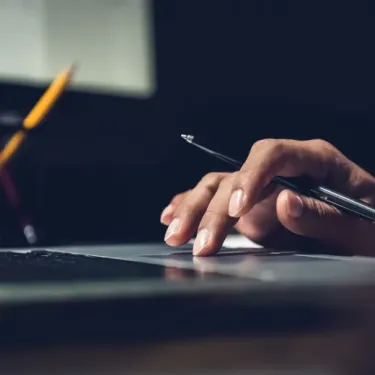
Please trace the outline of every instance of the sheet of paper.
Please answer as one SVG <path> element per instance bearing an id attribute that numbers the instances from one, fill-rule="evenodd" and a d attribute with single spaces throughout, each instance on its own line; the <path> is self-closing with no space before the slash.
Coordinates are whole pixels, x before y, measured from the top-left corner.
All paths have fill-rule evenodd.
<path id="1" fill-rule="evenodd" d="M 235 248 L 239 249 L 246 248 L 263 248 L 260 245 L 239 234 L 237 235 L 229 235 L 224 242 L 223 246 L 227 248 Z M 189 243 L 193 244 L 194 240 L 193 240 Z"/>
<path id="2" fill-rule="evenodd" d="M 228 248 L 248 248 L 250 247 L 255 248 L 259 248 L 263 247 L 259 245 L 245 237 L 241 235 L 229 235 L 226 239 L 224 243 L 224 246 Z"/>

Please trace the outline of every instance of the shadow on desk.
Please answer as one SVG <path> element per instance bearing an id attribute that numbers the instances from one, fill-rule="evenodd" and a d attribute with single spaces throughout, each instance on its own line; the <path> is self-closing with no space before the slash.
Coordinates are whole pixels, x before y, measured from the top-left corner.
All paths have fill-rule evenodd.
<path id="1" fill-rule="evenodd" d="M 206 296 L 202 298 L 160 298 L 143 302 L 137 300 L 78 303 L 67 305 L 16 307 L 2 311 L 0 369 L 1 374 L 52 374 L 59 375 L 106 374 L 226 374 L 351 375 L 374 374 L 374 341 L 373 309 L 349 309 L 345 312 L 319 308 L 315 306 L 273 305 L 255 308 L 237 298 L 233 299 Z"/>

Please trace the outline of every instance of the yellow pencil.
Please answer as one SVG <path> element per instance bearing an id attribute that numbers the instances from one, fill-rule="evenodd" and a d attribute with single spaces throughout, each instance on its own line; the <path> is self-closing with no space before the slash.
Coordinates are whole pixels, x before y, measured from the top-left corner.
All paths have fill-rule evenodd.
<path id="1" fill-rule="evenodd" d="M 25 138 L 27 131 L 37 126 L 46 116 L 53 106 L 57 101 L 69 83 L 74 72 L 74 65 L 69 69 L 61 72 L 51 84 L 23 121 L 23 128 L 15 133 L 7 143 L 0 154 L 0 171 L 4 165 L 5 165 L 18 149 Z"/>

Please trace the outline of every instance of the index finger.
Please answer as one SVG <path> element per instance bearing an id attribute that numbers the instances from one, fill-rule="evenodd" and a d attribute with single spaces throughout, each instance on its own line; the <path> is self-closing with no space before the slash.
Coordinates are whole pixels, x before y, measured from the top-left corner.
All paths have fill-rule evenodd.
<path id="1" fill-rule="evenodd" d="M 246 161 L 236 176 L 233 182 L 230 202 L 228 209 L 229 215 L 233 217 L 239 217 L 245 214 L 258 202 L 263 190 L 272 180 L 275 176 L 279 175 L 287 177 L 303 175 L 308 175 L 319 180 L 325 180 L 333 168 L 333 164 L 339 154 L 337 150 L 327 142 L 319 140 L 306 141 L 284 140 L 263 140 L 254 144 Z"/>

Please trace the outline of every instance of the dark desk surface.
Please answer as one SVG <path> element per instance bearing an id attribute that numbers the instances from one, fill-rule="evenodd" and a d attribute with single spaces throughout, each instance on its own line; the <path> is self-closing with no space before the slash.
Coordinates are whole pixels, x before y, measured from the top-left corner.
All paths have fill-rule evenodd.
<path id="1" fill-rule="evenodd" d="M 375 332 L 371 310 L 353 308 L 343 311 L 306 304 L 294 305 L 288 301 L 256 307 L 236 294 L 223 293 L 221 297 L 207 294 L 200 297 L 170 297 L 151 299 L 146 301 L 113 299 L 99 302 L 90 301 L 71 304 L 61 303 L 46 305 L 20 306 L 2 310 L 1 329 L 0 373 L 25 374 L 123 374 L 174 374 L 178 373 L 191 374 L 203 373 L 230 374 L 320 374 L 350 375 L 373 374 L 374 366 L 373 353 Z M 246 298 L 256 298 L 256 294 L 248 294 Z"/>
<path id="2" fill-rule="evenodd" d="M 209 370 L 217 374 L 231 373 L 272 374 L 327 374 L 350 375 L 373 374 L 373 355 L 375 328 L 373 323 L 374 309 L 373 302 L 374 289 L 372 284 L 312 285 L 293 283 L 269 283 L 237 278 L 188 278 L 173 278 L 169 280 L 151 279 L 146 282 L 122 281 L 52 284 L 0 285 L 0 357 L 0 373 L 25 374 L 78 374 L 91 373 L 100 374 L 139 373 L 150 374 L 205 373 Z"/>

